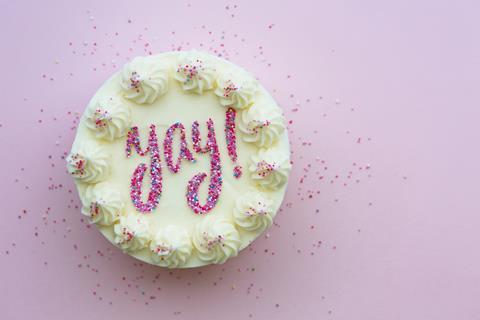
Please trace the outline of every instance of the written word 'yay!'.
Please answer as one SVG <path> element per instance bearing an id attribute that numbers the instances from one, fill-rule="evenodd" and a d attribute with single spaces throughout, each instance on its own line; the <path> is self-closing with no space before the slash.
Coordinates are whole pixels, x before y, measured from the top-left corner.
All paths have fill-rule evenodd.
<path id="1" fill-rule="evenodd" d="M 151 185 L 147 200 L 142 201 L 142 182 L 148 167 L 145 163 L 139 164 L 134 171 L 131 179 L 130 190 L 130 196 L 136 210 L 142 213 L 152 212 L 158 205 L 162 189 L 162 167 L 156 127 L 153 123 L 150 127 L 148 142 L 146 148 L 141 147 L 138 127 L 132 127 L 128 133 L 125 147 L 127 159 L 132 155 L 132 149 L 141 156 L 150 156 L 150 171 Z M 199 186 L 204 182 L 208 175 L 203 172 L 194 175 L 189 181 L 187 185 L 186 199 L 189 206 L 196 214 L 205 214 L 215 207 L 222 189 L 222 174 L 220 154 L 216 137 L 213 120 L 209 119 L 206 123 L 207 129 L 206 142 L 203 146 L 199 128 L 199 124 L 196 120 L 191 127 L 193 151 L 198 154 L 207 153 L 210 158 L 210 168 L 208 194 L 205 204 L 201 204 L 198 195 Z M 166 166 L 172 173 L 179 173 L 182 160 L 195 161 L 193 153 L 187 146 L 185 127 L 182 123 L 176 122 L 167 129 L 163 143 L 163 150 Z M 237 160 L 235 125 L 236 111 L 230 108 L 226 111 L 225 124 L 225 135 L 229 157 L 235 164 Z M 174 134 L 180 134 L 180 151 L 178 157 L 174 162 L 172 144 Z M 234 175 L 238 179 L 241 174 L 241 166 L 235 166 Z"/>

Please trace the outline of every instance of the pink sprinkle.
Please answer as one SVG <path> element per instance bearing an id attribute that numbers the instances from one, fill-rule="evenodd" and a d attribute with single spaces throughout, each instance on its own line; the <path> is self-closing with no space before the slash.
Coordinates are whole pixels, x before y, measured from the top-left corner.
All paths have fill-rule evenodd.
<path id="1" fill-rule="evenodd" d="M 150 172 L 151 184 L 151 189 L 149 193 L 147 202 L 145 203 L 141 200 L 142 196 L 142 182 L 147 168 L 146 164 L 142 163 L 138 165 L 134 172 L 131 180 L 130 193 L 133 204 L 138 211 L 145 213 L 153 211 L 158 204 L 162 188 L 162 170 L 158 146 L 158 142 L 156 134 L 155 125 L 150 125 L 150 134 L 148 146 L 145 151 L 142 151 L 140 145 L 140 141 L 137 127 L 133 127 L 128 133 L 126 151 L 127 157 L 130 157 L 131 153 L 131 146 L 133 145 L 135 149 L 140 156 L 145 156 L 149 151 L 151 156 Z"/>

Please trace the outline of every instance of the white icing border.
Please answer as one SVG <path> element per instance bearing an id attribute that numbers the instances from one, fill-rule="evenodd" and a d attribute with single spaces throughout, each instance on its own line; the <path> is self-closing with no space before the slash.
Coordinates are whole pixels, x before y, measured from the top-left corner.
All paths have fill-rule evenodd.
<path id="1" fill-rule="evenodd" d="M 138 57 L 124 67 L 123 75 L 132 73 L 131 67 L 134 62 L 141 65 L 150 64 L 154 64 L 162 73 L 161 77 L 169 76 L 167 79 L 162 78 L 162 84 L 156 93 L 153 83 L 147 83 L 147 88 L 153 90 L 148 97 L 143 97 L 139 94 L 124 98 L 138 105 L 147 105 L 152 103 L 163 95 L 169 87 L 172 80 L 176 80 L 186 94 L 194 93 L 200 95 L 212 90 L 218 98 L 220 105 L 226 107 L 232 107 L 238 111 L 239 118 L 251 108 L 256 102 L 256 96 L 259 91 L 260 86 L 256 80 L 246 72 L 231 78 L 233 73 L 218 73 L 214 66 L 217 57 L 211 57 L 209 54 L 192 51 L 177 55 L 177 69 L 173 71 L 173 75 L 163 66 L 156 61 L 152 61 L 154 57 Z M 212 77 L 212 71 L 215 78 L 206 80 L 206 83 L 202 82 L 205 78 L 199 78 L 195 86 L 185 86 L 184 78 L 176 76 L 180 67 L 186 58 L 191 59 L 197 55 L 203 60 L 208 60 L 208 76 Z M 152 260 L 148 261 L 141 252 L 138 252 L 139 256 L 135 254 L 136 251 L 148 251 L 155 236 L 151 231 L 146 234 L 142 235 L 142 245 L 134 250 L 125 250 L 124 246 L 119 244 L 120 248 L 132 255 L 151 264 L 155 264 Z M 267 150 L 274 149 L 280 139 L 276 138 L 264 148 L 263 144 L 252 143 L 257 149 L 257 154 L 251 156 L 254 158 L 259 156 Z M 157 265 L 168 267 L 188 267 L 188 261 L 171 263 L 167 261 L 162 261 L 162 263 L 157 263 Z M 86 187 L 95 185 L 98 181 L 83 181 L 77 178 L 75 182 L 79 188 L 79 192 Z M 204 264 L 225 262 L 230 256 L 225 257 L 215 257 L 204 260 Z M 120 220 L 125 220 L 126 217 L 115 220 L 110 227 L 110 231 L 102 230 L 100 231 L 110 233 L 119 228 Z M 125 92 L 125 90 L 130 89 L 125 87 L 125 78 L 124 76 L 118 92 Z M 227 83 L 232 85 L 233 95 L 232 98 L 232 90 L 229 96 L 225 90 L 225 86 Z M 200 252 L 193 246 L 192 251 L 187 257 L 198 256 Z M 248 231 L 258 232 L 255 237 L 271 224 L 269 224 L 259 230 L 253 229 Z M 283 118 L 277 106 L 273 106 L 278 110 L 275 110 L 274 116 Z M 245 229 L 236 223 L 232 223 L 233 228 Z M 247 134 L 241 130 L 236 130 L 237 136 Z M 93 137 L 97 139 L 102 139 L 102 134 L 94 134 Z M 286 128 L 279 133 L 286 138 Z M 107 140 L 112 141 L 121 137 L 120 136 Z M 193 235 L 190 235 L 190 242 L 193 243 Z M 243 248 L 238 248 L 233 257 Z M 126 121 L 131 121 L 131 111 L 129 117 Z M 239 128 L 238 123 L 242 119 L 238 119 L 236 128 Z M 262 117 L 259 121 L 264 121 L 266 117 Z M 207 219 L 215 222 L 219 219 Z M 102 178 L 102 181 L 106 180 L 109 176 Z M 197 74 L 204 77 L 200 71 Z M 287 179 L 290 169 L 288 166 Z M 255 166 L 251 162 L 250 167 Z M 101 226 L 96 225 L 100 228 L 106 228 Z M 253 187 L 257 188 L 254 182 Z M 136 215 L 132 213 L 128 216 Z M 139 86 L 144 85 L 140 82 Z M 206 220 L 201 223 L 205 224 Z"/>

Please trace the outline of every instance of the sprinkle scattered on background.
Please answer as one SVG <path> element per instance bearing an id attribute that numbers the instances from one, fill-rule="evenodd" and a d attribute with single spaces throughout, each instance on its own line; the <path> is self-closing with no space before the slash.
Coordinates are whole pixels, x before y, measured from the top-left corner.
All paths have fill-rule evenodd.
<path id="1" fill-rule="evenodd" d="M 473 299 L 480 294 L 480 258 L 473 243 L 478 243 L 478 204 L 474 202 L 480 156 L 472 150 L 478 143 L 478 95 L 480 46 L 471 39 L 478 26 L 472 10 L 426 1 L 413 10 L 405 4 L 389 5 L 378 2 L 340 4 L 297 1 L 287 4 L 271 1 L 158 2 L 84 1 L 74 4 L 54 0 L 39 4 L 17 1 L 2 4 L 1 22 L 4 35 L 2 91 L 3 102 L 0 126 L 2 192 L 0 235 L 1 284 L 7 294 L 0 301 L 0 315 L 10 319 L 105 319 L 156 318 L 263 319 L 274 316 L 278 319 L 428 319 L 470 319 L 480 311 Z M 64 165 L 81 112 L 99 85 L 131 58 L 169 50 L 194 49 L 206 50 L 250 69 L 277 100 L 287 117 L 292 148 L 293 170 L 286 199 L 273 227 L 238 257 L 225 264 L 198 269 L 170 271 L 137 262 L 110 245 L 80 214 L 80 203 Z"/>

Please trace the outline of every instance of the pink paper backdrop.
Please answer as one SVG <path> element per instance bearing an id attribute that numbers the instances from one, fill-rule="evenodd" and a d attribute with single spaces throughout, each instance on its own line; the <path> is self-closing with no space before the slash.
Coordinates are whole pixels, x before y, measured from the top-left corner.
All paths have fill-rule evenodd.
<path id="1" fill-rule="evenodd" d="M 2 193 L 0 235 L 0 319 L 7 319 L 361 319 L 480 319 L 480 278 L 479 131 L 480 74 L 479 1 L 277 1 L 117 1 L 1 1 L 0 19 L 2 76 L 0 82 L 2 102 L 0 125 Z M 286 199 L 275 226 L 248 250 L 224 265 L 192 270 L 170 271 L 139 263 L 110 246 L 94 228 L 89 228 L 79 212 L 79 201 L 70 178 L 65 173 L 63 156 L 70 148 L 78 116 L 94 92 L 107 77 L 133 56 L 194 47 L 219 54 L 253 71 L 278 100 L 290 122 L 294 168 Z"/>

